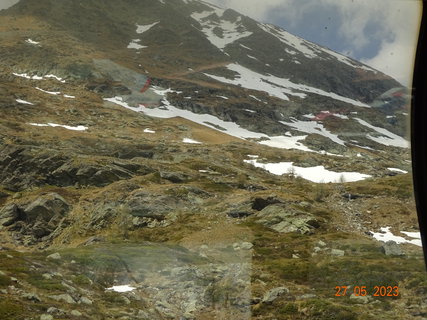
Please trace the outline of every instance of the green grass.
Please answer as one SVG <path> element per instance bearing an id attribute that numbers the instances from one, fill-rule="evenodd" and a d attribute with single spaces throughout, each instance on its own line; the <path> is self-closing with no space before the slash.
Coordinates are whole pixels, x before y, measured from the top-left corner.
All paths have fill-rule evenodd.
<path id="1" fill-rule="evenodd" d="M 8 320 L 15 319 L 22 311 L 22 306 L 18 304 L 8 301 L 1 301 L 0 299 L 0 319 L 4 320 Z"/>
<path id="2" fill-rule="evenodd" d="M 326 320 L 355 320 L 359 319 L 356 312 L 351 309 L 351 308 L 329 302 L 325 300 L 318 299 L 314 299 L 308 301 L 301 304 L 301 309 L 305 309 L 306 313 L 307 319 Z"/>

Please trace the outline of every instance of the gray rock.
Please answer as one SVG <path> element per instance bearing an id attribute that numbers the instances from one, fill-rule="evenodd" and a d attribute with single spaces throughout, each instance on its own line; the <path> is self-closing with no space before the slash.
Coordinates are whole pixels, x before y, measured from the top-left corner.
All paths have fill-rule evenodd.
<path id="1" fill-rule="evenodd" d="M 384 254 L 388 256 L 403 256 L 404 254 L 404 253 L 399 245 L 394 241 L 390 240 L 391 241 L 387 241 L 381 248 Z"/>
<path id="2" fill-rule="evenodd" d="M 317 297 L 317 295 L 313 294 L 305 294 L 301 296 L 300 299 L 304 300 L 309 299 L 313 299 Z"/>
<path id="3" fill-rule="evenodd" d="M 91 305 L 93 304 L 92 300 L 91 300 L 88 298 L 83 296 L 83 297 L 80 298 L 79 303 L 85 304 L 87 305 Z"/>
<path id="4" fill-rule="evenodd" d="M 370 296 L 358 296 L 353 293 L 352 295 L 351 293 L 350 299 L 357 304 L 368 304 L 372 299 L 372 297 Z"/>
<path id="5" fill-rule="evenodd" d="M 287 208 L 281 204 L 273 204 L 266 207 L 255 215 L 259 218 L 258 222 L 272 229 L 281 233 L 287 233 L 296 232 L 304 234 L 308 234 L 315 228 L 319 227 L 319 224 L 315 217 L 307 213 L 302 212 L 298 212 L 292 209 Z"/>
<path id="6" fill-rule="evenodd" d="M 61 260 L 62 257 L 61 256 L 59 253 L 54 253 L 49 255 L 48 254 L 47 259 L 54 260 Z"/>
<path id="7" fill-rule="evenodd" d="M 268 304 L 272 303 L 273 302 L 278 298 L 283 295 L 289 293 L 289 289 L 285 287 L 278 287 L 270 290 L 264 295 L 262 302 Z"/>
<path id="8" fill-rule="evenodd" d="M 253 248 L 253 244 L 248 242 L 244 242 L 240 244 L 241 249 L 245 250 L 249 250 Z"/>
<path id="9" fill-rule="evenodd" d="M 160 177 L 164 179 L 168 180 L 174 183 L 181 183 L 187 181 L 189 177 L 186 175 L 180 172 L 160 172 Z"/>
<path id="10" fill-rule="evenodd" d="M 40 197 L 28 205 L 24 210 L 26 215 L 26 221 L 31 222 L 39 221 L 48 222 L 56 215 L 63 216 L 69 211 L 70 207 L 66 201 L 59 195 L 55 193 L 50 193 Z"/>
<path id="11" fill-rule="evenodd" d="M 331 249 L 331 253 L 329 253 L 333 256 L 343 256 L 345 255 L 345 251 L 343 250 L 335 249 Z"/>
<path id="12" fill-rule="evenodd" d="M 132 216 L 143 218 L 150 218 L 159 220 L 163 220 L 165 215 L 173 210 L 179 206 L 180 202 L 175 198 L 170 196 L 166 196 L 158 194 L 151 194 L 144 192 L 137 192 L 128 197 L 127 204 L 129 212 Z"/>
<path id="13" fill-rule="evenodd" d="M 65 313 L 64 310 L 53 307 L 49 307 L 51 308 L 48 308 L 47 313 L 50 314 L 63 314 Z"/>
<path id="14" fill-rule="evenodd" d="M 63 302 L 71 304 L 75 304 L 76 303 L 74 299 L 68 294 L 63 294 L 59 295 L 52 295 L 48 297 L 54 300 L 59 302 Z"/>
<path id="15" fill-rule="evenodd" d="M 0 210 L 0 225 L 5 226 L 9 226 L 11 225 L 21 217 L 22 219 L 22 213 L 19 208 L 16 204 L 11 204 L 4 207 Z"/>
<path id="16" fill-rule="evenodd" d="M 40 320 L 52 320 L 54 319 L 53 316 L 52 316 L 48 314 L 44 314 L 40 316 Z"/>
<path id="17" fill-rule="evenodd" d="M 83 243 L 83 246 L 87 246 L 95 244 L 101 242 L 105 242 L 105 238 L 101 236 L 93 236 L 91 237 Z"/>
<path id="18" fill-rule="evenodd" d="M 34 293 L 23 293 L 21 296 L 26 299 L 32 301 L 36 302 L 40 302 L 42 301 L 38 295 Z"/>
<path id="19" fill-rule="evenodd" d="M 326 243 L 321 240 L 320 239 L 317 243 L 318 246 L 321 247 L 325 247 L 326 245 Z"/>
<path id="20" fill-rule="evenodd" d="M 70 315 L 77 317 L 83 316 L 82 315 L 82 313 L 77 310 L 72 310 L 70 313 Z"/>

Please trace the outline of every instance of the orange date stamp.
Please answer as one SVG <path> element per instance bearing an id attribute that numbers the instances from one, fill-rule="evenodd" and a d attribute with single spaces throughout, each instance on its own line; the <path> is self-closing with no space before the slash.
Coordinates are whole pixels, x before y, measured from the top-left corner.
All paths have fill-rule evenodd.
<path id="1" fill-rule="evenodd" d="M 354 294 L 356 296 L 364 296 L 371 295 L 375 297 L 398 297 L 400 294 L 398 286 L 374 286 L 372 290 L 366 286 L 353 286 L 355 287 L 347 286 L 335 286 L 335 297 L 343 297 L 348 294 L 350 295 Z"/>

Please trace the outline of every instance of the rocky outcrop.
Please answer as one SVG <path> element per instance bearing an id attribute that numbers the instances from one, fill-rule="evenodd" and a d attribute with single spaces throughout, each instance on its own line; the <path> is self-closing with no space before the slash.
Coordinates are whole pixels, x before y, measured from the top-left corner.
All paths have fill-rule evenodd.
<path id="1" fill-rule="evenodd" d="M 152 169 L 139 164 L 126 162 L 122 160 L 113 160 L 108 162 L 94 161 L 93 159 L 85 157 L 77 157 L 75 160 L 65 156 L 61 153 L 50 150 L 44 151 L 29 147 L 21 147 L 10 145 L 0 149 L 0 183 L 8 189 L 12 191 L 20 191 L 35 186 L 41 186 L 45 184 L 60 186 L 62 187 L 75 185 L 86 186 L 104 186 L 123 179 L 128 179 L 137 174 L 143 175 L 152 172 Z"/>
<path id="2" fill-rule="evenodd" d="M 303 212 L 296 211 L 295 209 L 289 208 L 282 204 L 274 204 L 266 207 L 254 216 L 258 218 L 257 222 L 262 224 L 276 231 L 283 233 L 298 232 L 298 233 L 307 234 L 313 231 L 313 229 L 319 227 L 319 223 L 317 219 L 313 216 L 307 213 Z"/>
<path id="3" fill-rule="evenodd" d="M 59 195 L 55 193 L 48 193 L 40 196 L 28 204 L 24 205 L 15 203 L 9 204 L 0 210 L 0 224 L 12 231 L 16 231 L 14 236 L 16 240 L 22 240 L 25 238 L 27 242 L 32 242 L 40 240 L 55 231 L 67 215 L 70 210 L 70 205 Z"/>

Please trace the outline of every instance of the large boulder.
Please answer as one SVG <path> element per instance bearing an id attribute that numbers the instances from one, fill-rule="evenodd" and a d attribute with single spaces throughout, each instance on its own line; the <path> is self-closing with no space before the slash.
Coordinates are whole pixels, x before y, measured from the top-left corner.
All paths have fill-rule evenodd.
<path id="1" fill-rule="evenodd" d="M 388 256 L 403 256 L 404 254 L 404 253 L 401 248 L 395 241 L 391 240 L 390 240 L 386 242 L 382 246 L 381 248 L 384 254 Z"/>
<path id="2" fill-rule="evenodd" d="M 295 210 L 296 209 L 288 208 L 283 204 L 274 204 L 266 207 L 256 214 L 257 219 L 258 218 L 257 222 L 262 224 L 278 232 L 283 233 L 287 233 L 296 232 L 304 234 L 310 233 L 315 228 L 319 227 L 319 223 L 314 216 L 304 212 L 300 212 Z"/>
<path id="3" fill-rule="evenodd" d="M 11 204 L 4 207 L 0 210 L 0 225 L 3 226 L 10 226 L 20 218 L 21 213 L 18 206 L 15 204 Z"/>
<path id="4" fill-rule="evenodd" d="M 152 194 L 144 192 L 136 192 L 129 197 L 127 201 L 127 205 L 129 212 L 132 216 L 143 218 L 151 218 L 159 220 L 163 219 L 165 215 L 173 210 L 178 206 L 178 202 L 176 198 L 169 196 L 162 195 L 156 194 Z"/>
<path id="5" fill-rule="evenodd" d="M 54 217 L 62 217 L 69 211 L 70 207 L 68 203 L 59 195 L 55 193 L 49 193 L 44 195 L 43 195 L 32 202 L 23 209 L 25 213 L 27 222 L 32 223 L 37 221 L 41 221 L 48 222 Z"/>

